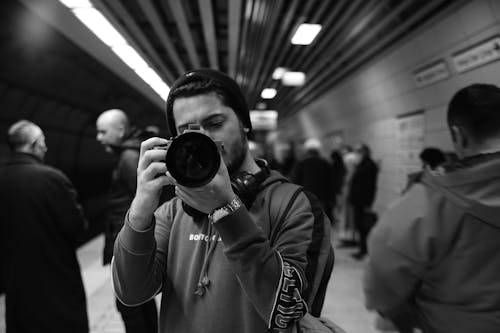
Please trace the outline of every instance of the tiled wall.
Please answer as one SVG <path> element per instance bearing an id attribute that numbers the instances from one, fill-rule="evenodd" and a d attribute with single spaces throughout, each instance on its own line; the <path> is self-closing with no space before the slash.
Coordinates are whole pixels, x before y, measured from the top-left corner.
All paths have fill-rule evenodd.
<path id="1" fill-rule="evenodd" d="M 398 143 L 396 134 L 397 116 L 421 109 L 425 110 L 424 146 L 435 146 L 447 150 L 453 150 L 446 125 L 446 112 L 447 104 L 454 93 L 466 85 L 479 82 L 500 85 L 500 61 L 493 62 L 464 73 L 456 73 L 450 61 L 452 54 L 484 39 L 500 33 L 500 0 L 476 0 L 466 2 L 461 6 L 432 21 L 426 26 L 391 50 L 363 68 L 329 93 L 282 124 L 280 130 L 286 133 L 296 133 L 298 128 L 304 137 L 312 136 L 321 138 L 335 130 L 343 130 L 346 143 L 367 142 L 372 147 L 374 159 L 380 161 L 381 171 L 378 184 L 378 191 L 375 209 L 380 212 L 399 195 L 402 186 L 395 177 L 398 169 Z M 445 59 L 452 74 L 447 79 L 422 88 L 415 86 L 413 75 L 414 71 L 439 59 Z"/>

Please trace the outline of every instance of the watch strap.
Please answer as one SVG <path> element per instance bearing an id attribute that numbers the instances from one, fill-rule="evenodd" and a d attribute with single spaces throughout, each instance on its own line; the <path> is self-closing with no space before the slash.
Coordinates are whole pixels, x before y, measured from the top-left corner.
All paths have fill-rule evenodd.
<path id="1" fill-rule="evenodd" d="M 209 215 L 209 219 L 211 223 L 215 223 L 216 222 L 222 218 L 234 212 L 240 208 L 243 204 L 240 198 L 236 195 L 235 196 L 228 204 L 227 202 L 227 204 L 215 209 Z"/>

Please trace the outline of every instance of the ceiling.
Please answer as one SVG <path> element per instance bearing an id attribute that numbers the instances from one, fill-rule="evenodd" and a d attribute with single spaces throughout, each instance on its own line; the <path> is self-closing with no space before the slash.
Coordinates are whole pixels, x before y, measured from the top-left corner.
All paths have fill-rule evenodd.
<path id="1" fill-rule="evenodd" d="M 91 0 L 94 4 L 132 39 L 132 43 L 151 63 L 169 86 L 181 73 L 194 68 L 207 67 L 219 69 L 229 74 L 242 86 L 251 108 L 256 110 L 259 103 L 266 102 L 266 109 L 277 109 L 281 120 L 303 108 L 333 88 L 347 76 L 435 16 L 460 1 L 454 0 L 226 0 L 145 0 L 138 1 L 116 0 L 111 1 Z M 307 46 L 290 44 L 290 40 L 297 26 L 302 22 L 322 24 L 323 28 L 312 44 Z M 306 85 L 299 87 L 281 86 L 281 81 L 273 80 L 272 73 L 277 66 L 306 73 Z M 262 100 L 259 95 L 265 87 L 275 87 L 279 93 L 273 100 Z"/>

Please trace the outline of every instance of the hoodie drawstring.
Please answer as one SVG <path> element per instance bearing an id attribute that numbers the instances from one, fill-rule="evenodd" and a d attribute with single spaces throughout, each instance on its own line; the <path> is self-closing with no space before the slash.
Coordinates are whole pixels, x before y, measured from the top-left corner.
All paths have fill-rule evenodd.
<path id="1" fill-rule="evenodd" d="M 218 242 L 218 233 L 214 232 L 212 236 L 213 229 L 212 224 L 208 223 L 209 227 L 208 228 L 208 235 L 207 246 L 206 244 L 204 259 L 197 286 L 194 292 L 197 296 L 202 296 L 205 294 L 206 290 L 210 284 L 210 281 L 208 277 L 208 273 L 209 263 L 212 257 Z"/>

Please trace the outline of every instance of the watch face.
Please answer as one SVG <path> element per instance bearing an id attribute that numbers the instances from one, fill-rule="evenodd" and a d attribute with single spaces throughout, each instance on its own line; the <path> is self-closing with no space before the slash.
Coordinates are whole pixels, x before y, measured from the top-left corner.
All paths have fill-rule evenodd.
<path id="1" fill-rule="evenodd" d="M 188 132 L 174 138 L 167 151 L 166 160 L 167 167 L 171 175 L 176 179 L 179 184 L 190 187 L 196 187 L 204 185 L 211 181 L 219 169 L 220 163 L 220 157 L 218 148 L 214 141 L 209 137 L 199 132 Z"/>

